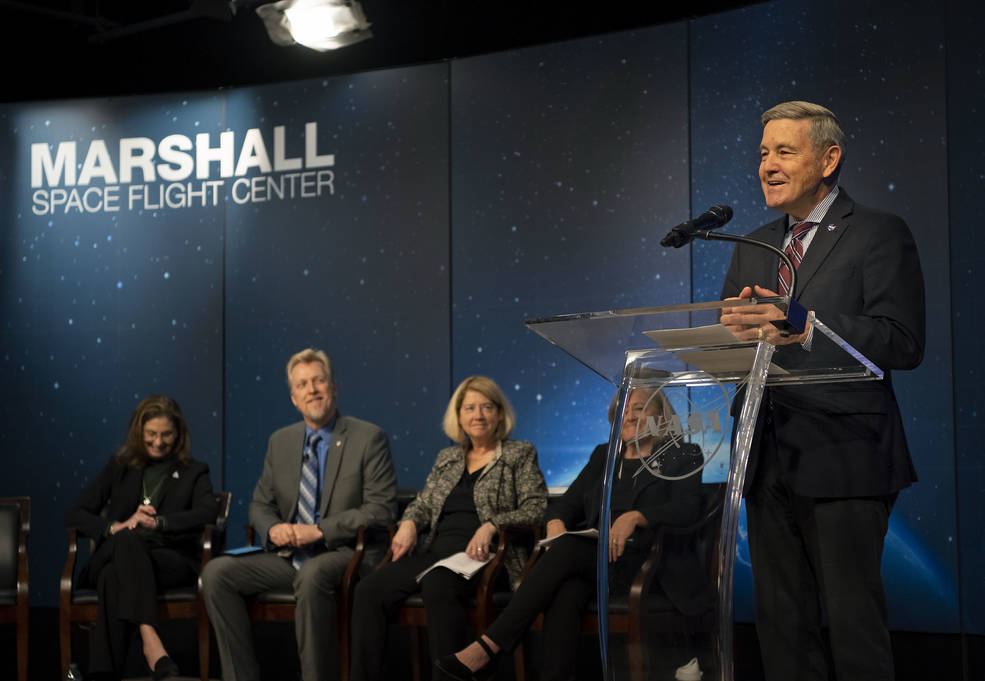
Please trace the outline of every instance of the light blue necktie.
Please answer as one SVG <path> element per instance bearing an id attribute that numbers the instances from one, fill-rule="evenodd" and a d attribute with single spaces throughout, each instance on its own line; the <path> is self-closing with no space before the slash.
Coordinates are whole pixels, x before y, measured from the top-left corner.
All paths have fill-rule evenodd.
<path id="1" fill-rule="evenodd" d="M 317 433 L 310 433 L 303 455 L 297 514 L 300 524 L 315 524 L 315 513 L 318 506 L 318 481 L 319 465 L 317 447 L 322 437 Z M 311 555 L 303 548 L 297 548 L 292 558 L 292 563 L 296 569 Z"/>

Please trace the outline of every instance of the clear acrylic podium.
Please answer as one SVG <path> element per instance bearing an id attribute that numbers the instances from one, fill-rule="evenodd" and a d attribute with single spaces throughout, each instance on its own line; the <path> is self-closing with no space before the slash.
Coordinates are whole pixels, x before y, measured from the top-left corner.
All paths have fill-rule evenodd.
<path id="1" fill-rule="evenodd" d="M 723 301 L 576 314 L 529 320 L 526 326 L 617 387 L 603 488 L 599 528 L 597 620 L 605 681 L 659 679 L 682 681 L 733 681 L 733 572 L 741 497 L 753 432 L 765 386 L 796 390 L 809 383 L 880 380 L 883 372 L 815 317 L 808 316 L 813 329 L 808 346 L 739 341 L 717 323 Z M 657 523 L 632 535 L 622 559 L 609 563 L 609 527 L 626 509 L 610 509 L 613 485 L 622 490 L 622 498 L 646 499 Z M 785 310 L 787 298 L 765 298 L 731 302 L 727 305 L 775 305 Z M 641 454 L 636 460 L 622 456 L 623 449 Z"/>

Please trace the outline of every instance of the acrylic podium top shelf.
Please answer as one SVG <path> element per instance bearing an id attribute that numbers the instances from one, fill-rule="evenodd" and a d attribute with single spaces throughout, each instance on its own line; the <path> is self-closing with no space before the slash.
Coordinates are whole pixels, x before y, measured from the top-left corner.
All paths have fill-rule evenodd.
<path id="1" fill-rule="evenodd" d="M 751 366 L 757 343 L 737 340 L 718 323 L 723 300 L 690 304 L 581 313 L 527 320 L 527 327 L 615 385 L 634 367 L 645 367 L 671 377 L 670 384 L 676 382 L 692 385 L 715 382 L 734 383 L 743 381 Z M 796 343 L 776 347 L 766 385 L 841 381 L 880 380 L 883 372 L 818 319 L 808 316 L 813 328 L 808 348 Z M 783 297 L 728 301 L 728 306 L 774 304 L 784 310 L 788 301 Z"/>

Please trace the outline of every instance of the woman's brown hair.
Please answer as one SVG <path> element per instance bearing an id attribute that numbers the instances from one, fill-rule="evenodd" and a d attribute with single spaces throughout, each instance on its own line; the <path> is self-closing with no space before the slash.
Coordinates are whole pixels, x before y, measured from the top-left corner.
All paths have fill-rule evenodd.
<path id="1" fill-rule="evenodd" d="M 176 438 L 170 454 L 179 466 L 186 464 L 190 458 L 190 438 L 186 422 L 179 405 L 174 399 L 163 395 L 152 395 L 143 399 L 136 407 L 131 417 L 126 442 L 115 455 L 122 465 L 131 468 L 142 468 L 146 466 L 150 458 L 147 453 L 143 433 L 145 424 L 156 417 L 164 417 L 170 420 L 174 427 Z"/>

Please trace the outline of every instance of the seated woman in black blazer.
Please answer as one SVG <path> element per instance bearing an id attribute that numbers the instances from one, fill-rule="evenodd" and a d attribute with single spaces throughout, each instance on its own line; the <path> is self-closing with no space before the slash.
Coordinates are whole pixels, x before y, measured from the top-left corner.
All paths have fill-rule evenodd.
<path id="1" fill-rule="evenodd" d="M 658 525 L 686 526 L 697 520 L 701 510 L 701 474 L 670 481 L 641 470 L 645 457 L 650 468 L 658 467 L 665 476 L 678 476 L 694 470 L 702 458 L 698 446 L 677 442 L 667 431 L 674 410 L 663 393 L 637 389 L 630 392 L 620 435 L 622 442 L 620 461 L 616 465 L 610 502 L 609 589 L 612 596 L 626 594 L 650 547 L 652 532 Z M 581 615 L 596 592 L 597 539 L 570 535 L 556 539 L 536 562 L 504 610 L 479 639 L 457 653 L 437 660 L 436 667 L 449 677 L 463 681 L 491 678 L 496 656 L 502 650 L 513 650 L 540 612 L 544 612 L 542 681 L 568 681 L 575 678 Z M 607 444 L 597 445 L 587 464 L 561 498 L 547 510 L 546 537 L 555 538 L 567 531 L 598 527 Z M 684 612 L 700 609 L 704 599 L 697 556 L 681 551 L 661 571 L 656 580 L 672 603 Z M 615 419 L 615 398 L 609 410 L 609 423 Z"/>
<path id="2" fill-rule="evenodd" d="M 78 578 L 80 584 L 98 589 L 98 621 L 91 634 L 90 678 L 119 679 L 124 671 L 128 645 L 134 626 L 139 630 L 145 657 L 155 680 L 178 676 L 178 668 L 171 660 L 157 632 L 158 591 L 196 582 L 200 558 L 199 536 L 204 525 L 215 520 L 217 509 L 207 464 L 190 458 L 190 440 L 185 420 L 177 402 L 166 396 L 149 396 L 139 403 L 132 415 L 125 445 L 113 456 L 66 514 L 66 524 L 95 540 L 95 550 Z"/>

